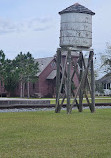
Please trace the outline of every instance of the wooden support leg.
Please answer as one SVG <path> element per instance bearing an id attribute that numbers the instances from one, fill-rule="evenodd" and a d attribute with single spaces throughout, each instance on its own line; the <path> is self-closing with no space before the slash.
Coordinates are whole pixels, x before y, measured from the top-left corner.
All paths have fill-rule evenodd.
<path id="1" fill-rule="evenodd" d="M 85 97 L 87 102 L 90 109 L 91 111 L 91 104 L 87 95 L 85 91 Z"/>
<path id="2" fill-rule="evenodd" d="M 59 101 L 57 101 L 58 99 L 59 90 L 60 84 L 60 70 L 61 56 L 61 51 L 59 50 L 57 50 L 57 67 L 56 80 L 56 104 L 55 111 L 57 114 L 60 110 L 59 109 Z"/>
<path id="3" fill-rule="evenodd" d="M 91 64 L 91 100 L 92 98 L 91 111 L 92 113 L 95 112 L 95 83 L 94 70 L 93 58 L 92 57 Z M 93 51 L 92 53 L 94 54 Z"/>
<path id="4" fill-rule="evenodd" d="M 83 107 L 82 103 L 83 99 L 83 91 L 84 90 L 80 89 L 79 94 L 79 112 L 82 112 L 83 111 Z M 81 83 L 83 71 L 82 56 L 82 52 L 80 52 L 80 58 L 79 62 L 80 68 L 80 75 L 79 80 Z"/>
<path id="5" fill-rule="evenodd" d="M 73 107 L 76 100 L 78 94 L 81 88 L 82 90 L 83 88 L 87 78 L 88 70 L 89 67 L 92 59 L 93 57 L 93 55 L 90 51 L 88 62 L 88 64 L 84 72 L 83 76 L 79 85 L 76 92 L 75 97 L 71 106 L 71 109 Z"/>
<path id="6" fill-rule="evenodd" d="M 74 68 L 71 79 L 71 84 L 72 82 L 71 87 L 71 92 L 74 98 L 75 97 L 74 88 L 73 90 L 72 84 L 74 84 L 74 80 L 73 79 L 76 72 L 76 74 L 79 81 L 78 67 L 77 62 L 76 64 L 73 60 L 72 62 L 73 68 Z M 76 105 L 79 111 L 79 105 L 77 99 L 75 100 L 76 104 Z"/>
<path id="7" fill-rule="evenodd" d="M 75 99 L 76 105 L 79 111 L 79 105 L 77 99 Z M 74 91 L 72 90 L 71 91 L 74 98 L 75 96 Z"/>
<path id="8" fill-rule="evenodd" d="M 71 90 L 71 51 L 68 51 L 67 65 L 67 114 L 71 113 L 70 108 L 70 104 Z"/>
<path id="9" fill-rule="evenodd" d="M 89 90 L 89 91 L 91 95 L 91 88 L 88 77 L 87 75 L 86 84 Z M 86 65 L 83 57 L 82 55 L 84 69 L 86 69 Z"/>

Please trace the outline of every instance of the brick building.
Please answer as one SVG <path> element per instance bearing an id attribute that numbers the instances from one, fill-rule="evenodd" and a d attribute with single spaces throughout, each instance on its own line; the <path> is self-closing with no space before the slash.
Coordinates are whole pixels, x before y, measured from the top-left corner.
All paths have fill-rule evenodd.
<path id="1" fill-rule="evenodd" d="M 55 96 L 56 88 L 56 65 L 55 58 L 53 57 L 45 57 L 47 58 L 43 58 L 35 59 L 35 61 L 39 63 L 39 70 L 40 70 L 38 74 L 37 73 L 38 79 L 35 83 L 30 83 L 29 88 L 30 86 L 30 96 L 35 97 L 53 97 Z M 16 89 L 12 94 L 11 96 L 16 97 L 20 96 L 20 85 L 18 85 Z M 75 61 L 77 61 L 78 57 L 79 56 L 75 53 L 72 54 L 72 59 Z M 74 77 L 75 82 L 75 86 L 77 87 L 79 83 L 77 82 L 79 82 L 76 75 Z M 24 96 L 27 96 L 27 84 L 25 84 L 24 89 Z M 6 96 L 7 94 L 4 88 L 5 87 L 1 87 L 1 84 L 0 87 L 0 91 L 1 89 L 2 88 L 2 92 L 1 90 L 0 93 L 5 92 Z M 65 58 L 65 54 L 63 54 L 62 56 L 62 60 L 64 63 Z M 73 72 L 73 68 L 72 66 L 72 70 Z"/>

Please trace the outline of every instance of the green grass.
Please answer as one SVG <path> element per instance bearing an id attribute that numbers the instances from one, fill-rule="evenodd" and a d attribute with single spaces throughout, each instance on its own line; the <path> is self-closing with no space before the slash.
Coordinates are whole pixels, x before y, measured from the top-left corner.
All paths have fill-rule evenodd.
<path id="1" fill-rule="evenodd" d="M 97 109 L 95 113 L 91 114 L 89 110 L 86 110 L 82 113 L 78 113 L 77 110 L 72 111 L 72 115 L 67 115 L 65 110 L 59 114 L 55 114 L 54 111 L 46 112 L 33 112 L 11 113 L 0 113 L 0 158 L 111 158 L 111 109 Z"/>
<path id="2" fill-rule="evenodd" d="M 95 99 L 95 103 L 111 103 L 111 97 L 106 97 L 108 98 L 104 97 L 99 98 L 101 97 L 96 97 Z M 54 100 L 50 100 L 51 105 L 52 104 L 55 104 L 56 102 L 55 98 Z M 87 103 L 86 98 L 85 100 L 84 98 L 83 103 Z M 67 102 L 65 98 L 64 104 L 68 103 Z M 71 99 L 71 104 L 73 101 L 73 99 Z M 91 102 L 91 99 L 88 100 Z M 60 102 L 61 102 L 61 101 L 60 100 Z"/>

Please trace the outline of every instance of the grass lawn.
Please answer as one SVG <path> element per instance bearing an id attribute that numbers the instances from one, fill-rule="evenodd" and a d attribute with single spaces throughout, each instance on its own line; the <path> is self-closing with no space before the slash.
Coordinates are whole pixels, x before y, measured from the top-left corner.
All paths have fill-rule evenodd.
<path id="1" fill-rule="evenodd" d="M 106 97 L 108 98 L 104 97 L 99 98 L 101 97 L 96 97 L 95 99 L 95 103 L 111 103 L 111 97 Z M 54 100 L 50 100 L 51 105 L 52 104 L 55 104 L 56 102 L 55 98 Z M 83 103 L 87 103 L 86 98 L 85 100 L 84 98 Z M 65 98 L 64 104 L 68 103 L 67 102 Z M 71 104 L 73 101 L 73 99 L 71 99 Z M 91 99 L 88 100 L 91 102 Z M 60 102 L 61 102 L 61 101 L 60 100 Z"/>
<path id="2" fill-rule="evenodd" d="M 59 114 L 55 114 L 54 111 L 42 112 L 41 111 L 37 112 L 33 112 L 11 113 L 0 113 L 0 158 L 111 158 L 111 109 L 96 109 L 96 113 L 92 114 L 89 110 L 85 110 L 83 113 L 78 113 L 77 110 L 72 111 L 72 115 L 67 115 L 65 110 Z"/>

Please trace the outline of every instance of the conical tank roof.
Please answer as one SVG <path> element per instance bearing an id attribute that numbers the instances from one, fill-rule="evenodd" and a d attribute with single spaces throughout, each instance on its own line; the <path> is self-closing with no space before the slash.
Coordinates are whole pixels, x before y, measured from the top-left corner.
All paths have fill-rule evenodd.
<path id="1" fill-rule="evenodd" d="M 61 14 L 59 15 L 66 13 L 83 13 L 93 15 L 94 15 L 96 14 L 87 8 L 83 6 L 78 3 L 74 3 L 76 4 L 72 5 L 69 7 L 65 9 L 58 13 Z"/>

